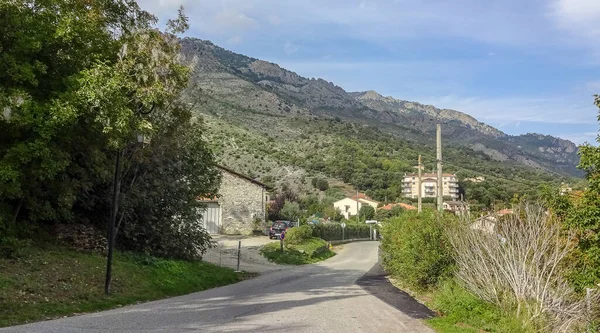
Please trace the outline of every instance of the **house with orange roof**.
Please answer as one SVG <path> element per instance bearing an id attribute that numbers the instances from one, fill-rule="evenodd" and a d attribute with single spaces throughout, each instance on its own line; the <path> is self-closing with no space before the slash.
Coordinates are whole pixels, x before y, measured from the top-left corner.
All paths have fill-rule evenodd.
<path id="1" fill-rule="evenodd" d="M 495 214 L 500 217 L 504 216 L 505 215 L 512 214 L 514 213 L 513 209 L 503 209 L 501 210 L 496 212 Z"/>
<path id="2" fill-rule="evenodd" d="M 377 208 L 380 210 L 390 210 L 393 208 L 398 206 L 405 210 L 416 210 L 417 208 L 417 207 L 404 203 L 393 203 Z"/>
<path id="3" fill-rule="evenodd" d="M 334 202 L 334 208 L 340 211 L 341 214 L 348 220 L 351 216 L 356 216 L 362 207 L 366 205 L 373 207 L 377 211 L 379 203 L 366 195 L 362 193 L 357 193 L 359 194 L 354 196 L 345 198 L 338 201 Z"/>

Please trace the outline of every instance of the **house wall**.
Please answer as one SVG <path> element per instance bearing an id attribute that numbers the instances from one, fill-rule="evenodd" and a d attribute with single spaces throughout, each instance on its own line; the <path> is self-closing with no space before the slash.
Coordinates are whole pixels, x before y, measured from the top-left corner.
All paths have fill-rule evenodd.
<path id="1" fill-rule="evenodd" d="M 371 206 L 376 210 L 377 210 L 379 203 L 375 201 L 365 199 L 361 199 L 361 201 L 363 201 L 367 204 Z"/>
<path id="2" fill-rule="evenodd" d="M 357 202 L 354 200 L 350 198 L 345 198 L 334 203 L 334 208 L 338 209 L 339 208 L 342 214 L 347 219 L 351 216 L 356 216 L 358 212 L 357 211 Z M 358 202 L 358 209 L 362 208 L 362 203 Z M 346 211 L 346 206 L 349 206 L 347 210 Z"/>
<path id="3" fill-rule="evenodd" d="M 262 187 L 227 172 L 223 172 L 222 183 L 219 192 L 221 196 L 219 200 L 222 215 L 221 226 L 221 234 L 236 234 L 251 235 L 254 228 L 254 221 L 257 218 L 263 221 L 265 216 L 266 192 Z"/>

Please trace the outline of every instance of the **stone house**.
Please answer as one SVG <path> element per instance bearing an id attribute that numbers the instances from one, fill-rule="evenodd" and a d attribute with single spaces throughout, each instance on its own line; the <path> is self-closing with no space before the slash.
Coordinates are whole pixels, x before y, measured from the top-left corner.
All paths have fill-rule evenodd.
<path id="1" fill-rule="evenodd" d="M 204 198 L 200 200 L 208 207 L 203 213 L 203 223 L 208 232 L 212 234 L 237 234 L 250 235 L 256 227 L 257 222 L 264 226 L 266 219 L 266 204 L 269 200 L 268 192 L 272 188 L 260 182 L 223 166 L 218 166 L 222 174 L 222 180 L 217 198 Z"/>

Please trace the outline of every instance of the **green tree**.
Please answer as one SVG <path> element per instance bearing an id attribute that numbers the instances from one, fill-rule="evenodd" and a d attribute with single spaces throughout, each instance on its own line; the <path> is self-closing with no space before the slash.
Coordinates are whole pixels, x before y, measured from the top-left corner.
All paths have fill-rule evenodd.
<path id="1" fill-rule="evenodd" d="M 321 191 L 327 191 L 329 188 L 329 184 L 327 180 L 322 178 L 318 178 L 316 177 L 311 180 L 311 182 L 312 186 L 320 190 Z"/>
<path id="2" fill-rule="evenodd" d="M 331 219 L 333 221 L 338 222 L 342 220 L 343 216 L 339 208 L 336 208 L 332 205 L 326 205 L 324 211 L 324 217 L 327 218 Z"/>
<path id="3" fill-rule="evenodd" d="M 107 138 L 102 135 L 107 124 L 97 121 L 102 115 L 96 104 L 86 108 L 81 104 L 80 94 L 85 91 L 83 82 L 84 72 L 98 66 L 110 66 L 117 63 L 119 50 L 126 39 L 136 31 L 147 31 L 156 20 L 152 15 L 140 9 L 135 1 L 99 1 L 77 2 L 63 0 L 51 1 L 47 0 L 39 1 L 16 0 L 0 2 L 0 111 L 0 197 L 5 211 L 4 220 L 11 220 L 14 228 L 17 221 L 62 221 L 73 219 L 71 208 L 79 193 L 87 191 L 98 178 L 111 176 L 104 172 L 105 157 L 101 149 L 107 144 Z M 129 93 L 123 89 L 119 95 Z M 108 87 L 114 82 L 104 82 Z"/>
<path id="4" fill-rule="evenodd" d="M 283 207 L 280 212 L 281 217 L 287 220 L 291 221 L 295 221 L 299 218 L 301 213 L 299 204 L 297 202 L 285 201 L 285 203 Z"/>
<path id="5" fill-rule="evenodd" d="M 368 205 L 364 205 L 360 208 L 359 212 L 360 218 L 363 220 L 368 220 L 373 219 L 373 218 L 375 215 L 375 210 L 372 206 Z"/>
<path id="6" fill-rule="evenodd" d="M 187 30 L 187 19 L 180 8 L 178 19 L 168 21 L 166 32 L 155 28 L 156 18 L 143 10 L 132 0 L 116 0 L 76 2 L 65 0 L 42 1 L 14 0 L 0 3 L 0 146 L 0 230 L 4 236 L 19 229 L 33 229 L 17 223 L 23 221 L 39 224 L 43 222 L 62 223 L 74 220 L 105 226 L 110 199 L 114 156 L 123 156 L 123 203 L 119 218 L 122 246 L 155 254 L 197 258 L 207 245 L 208 235 L 199 227 L 196 197 L 215 193 L 219 181 L 212 155 L 200 135 L 201 125 L 178 98 L 188 82 L 190 69 L 181 63 L 177 34 Z M 152 142 L 143 149 L 136 143 L 136 135 L 152 136 Z"/>
<path id="7" fill-rule="evenodd" d="M 394 206 L 389 210 L 378 209 L 375 214 L 375 219 L 378 221 L 384 221 L 390 218 L 397 217 L 401 215 L 404 210 L 401 206 L 397 205 L 395 206 Z"/>
<path id="8" fill-rule="evenodd" d="M 317 188 L 321 191 L 325 191 L 329 189 L 329 184 L 327 180 L 325 179 L 319 179 L 317 183 Z"/>
<path id="9" fill-rule="evenodd" d="M 445 215 L 438 221 L 439 217 L 435 211 L 426 209 L 420 214 L 415 211 L 408 211 L 400 216 L 387 221 L 381 230 L 383 237 L 381 248 L 384 253 L 383 260 L 384 265 L 389 272 L 401 279 L 411 287 L 420 290 L 425 290 L 435 287 L 442 279 L 452 276 L 454 263 L 453 256 L 453 250 L 444 229 L 444 224 L 451 223 L 455 220 L 452 215 Z"/>
<path id="10" fill-rule="evenodd" d="M 580 161 L 579 167 L 585 171 L 588 184 L 587 189 L 583 191 L 581 195 L 561 195 L 558 187 L 546 186 L 540 186 L 538 196 L 549 207 L 551 211 L 562 220 L 566 228 L 577 232 L 578 245 L 576 251 L 571 255 L 570 260 L 575 266 L 570 275 L 571 280 L 576 288 L 581 291 L 600 282 L 600 148 L 587 143 L 579 147 Z M 600 107 L 600 97 L 596 95 L 595 100 L 596 106 Z M 595 141 L 600 142 L 600 137 Z M 600 112 L 597 120 L 600 120 Z"/>
<path id="11" fill-rule="evenodd" d="M 579 167 L 585 171 L 588 185 L 581 198 L 575 202 L 567 202 L 562 198 L 554 198 L 553 205 L 558 213 L 564 217 L 568 227 L 579 231 L 579 241 L 578 248 L 580 255 L 576 257 L 579 264 L 579 268 L 574 277 L 577 286 L 581 289 L 585 286 L 589 286 L 597 284 L 600 280 L 600 148 L 587 143 L 579 147 L 580 161 Z M 595 105 L 600 108 L 600 95 L 595 95 Z M 600 136 L 595 140 L 600 144 Z M 600 121 L 600 111 L 597 119 Z"/>
<path id="12" fill-rule="evenodd" d="M 299 200 L 298 194 L 286 187 L 284 187 L 283 191 L 275 196 L 273 202 L 269 205 L 268 214 L 269 219 L 273 221 L 284 217 L 281 215 L 281 211 L 287 201 L 294 202 L 298 202 Z"/>

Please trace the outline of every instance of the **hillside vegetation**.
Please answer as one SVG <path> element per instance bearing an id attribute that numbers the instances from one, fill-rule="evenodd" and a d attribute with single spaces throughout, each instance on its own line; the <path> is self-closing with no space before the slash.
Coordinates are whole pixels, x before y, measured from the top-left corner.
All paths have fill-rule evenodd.
<path id="1" fill-rule="evenodd" d="M 462 183 L 463 193 L 467 199 L 475 199 L 486 207 L 497 201 L 509 202 L 516 194 L 520 196 L 534 193 L 540 183 L 568 182 L 582 173 L 577 168 L 577 148 L 570 142 L 552 137 L 535 135 L 509 136 L 462 113 L 383 97 L 373 92 L 361 93 L 348 93 L 338 86 L 320 79 L 307 79 L 273 64 L 233 53 L 205 41 L 187 38 L 182 40 L 182 53 L 197 65 L 185 98 L 187 102 L 208 124 L 204 133 L 214 150 L 219 162 L 270 184 L 278 185 L 287 184 L 302 192 L 315 192 L 309 181 L 313 176 L 327 176 L 332 183 L 341 181 L 350 184 L 378 200 L 400 199 L 402 175 L 413 171 L 418 155 L 422 154 L 427 170 L 433 170 L 435 161 L 435 118 L 443 122 L 444 171 L 455 172 L 460 177 L 486 176 L 486 182 L 480 184 Z"/>

